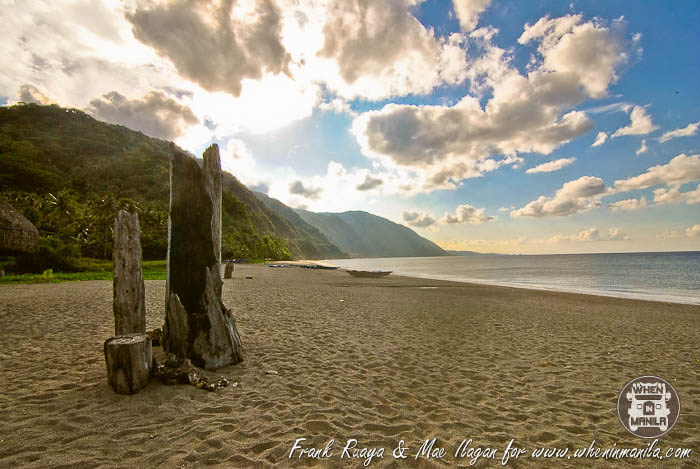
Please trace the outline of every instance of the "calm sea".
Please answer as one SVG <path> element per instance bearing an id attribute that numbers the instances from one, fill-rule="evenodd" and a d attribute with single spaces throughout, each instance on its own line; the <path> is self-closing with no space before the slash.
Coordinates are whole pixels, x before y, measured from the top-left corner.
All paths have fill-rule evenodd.
<path id="1" fill-rule="evenodd" d="M 700 251 L 689 252 L 592 254 L 544 255 L 482 255 L 410 258 L 343 259 L 327 261 L 341 267 L 364 270 L 393 270 L 395 274 L 426 278 L 581 293 L 693 304 L 700 304 Z"/>

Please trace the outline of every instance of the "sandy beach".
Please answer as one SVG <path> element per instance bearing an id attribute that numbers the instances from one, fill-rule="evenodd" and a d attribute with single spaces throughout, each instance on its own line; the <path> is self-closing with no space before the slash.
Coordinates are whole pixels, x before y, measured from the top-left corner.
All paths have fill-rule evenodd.
<path id="1" fill-rule="evenodd" d="M 210 373 L 239 383 L 211 394 L 187 385 L 167 386 L 155 380 L 136 396 L 117 396 L 107 384 L 102 344 L 113 332 L 112 283 L 105 281 L 0 286 L 0 464 L 4 467 L 192 467 L 362 467 L 366 458 L 340 459 L 347 440 L 357 439 L 357 447 L 384 448 L 383 458 L 375 455 L 369 467 L 452 467 L 456 466 L 499 467 L 508 441 L 529 452 L 508 461 L 507 467 L 697 467 L 700 463 L 700 307 L 694 306 L 456 283 L 392 276 L 385 279 L 355 279 L 343 272 L 245 265 L 237 266 L 233 279 L 224 281 L 224 301 L 234 312 L 245 349 L 245 362 Z M 658 375 L 671 383 L 679 394 L 682 409 L 676 426 L 658 441 L 658 448 L 691 448 L 691 458 L 656 460 L 537 459 L 528 453 L 537 447 L 578 449 L 590 446 L 644 448 L 650 442 L 631 435 L 619 423 L 616 411 L 617 396 L 625 383 L 641 375 Z M 165 281 L 146 281 L 148 329 L 162 326 Z M 288 457 L 297 438 L 306 438 L 301 446 L 323 448 L 334 438 L 331 458 Z M 470 447 L 498 448 L 495 459 L 454 456 L 461 441 L 471 439 Z M 422 442 L 432 438 L 447 451 L 443 458 L 414 457 Z M 404 439 L 407 459 L 395 459 L 391 454 Z"/>

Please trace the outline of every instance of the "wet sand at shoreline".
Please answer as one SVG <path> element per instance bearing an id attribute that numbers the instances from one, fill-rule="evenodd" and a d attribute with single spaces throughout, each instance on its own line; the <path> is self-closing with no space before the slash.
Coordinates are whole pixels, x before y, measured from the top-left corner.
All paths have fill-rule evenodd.
<path id="1" fill-rule="evenodd" d="M 389 276 L 384 279 L 351 278 L 344 272 L 242 265 L 224 285 L 224 302 L 233 310 L 244 345 L 245 363 L 209 373 L 239 383 L 212 394 L 189 386 L 166 386 L 155 380 L 136 396 L 118 396 L 107 385 L 102 343 L 113 334 L 112 285 L 107 281 L 0 286 L 0 462 L 4 466 L 96 466 L 361 467 L 365 459 L 339 459 L 347 439 L 356 438 L 359 447 L 385 447 L 384 458 L 375 457 L 369 467 L 468 467 L 471 458 L 454 458 L 460 441 L 473 438 L 472 446 L 498 448 L 497 460 L 480 459 L 475 467 L 500 467 L 501 452 L 512 438 L 519 448 L 554 447 L 576 449 L 595 441 L 599 447 L 646 447 L 649 442 L 629 434 L 617 420 L 616 405 L 619 392 L 632 377 L 658 375 L 673 384 L 681 399 L 681 414 L 675 427 L 659 441 L 658 447 L 691 448 L 691 459 L 655 461 L 539 460 L 523 455 L 505 467 L 697 467 L 700 460 L 700 306 L 684 305 Z M 162 326 L 164 281 L 146 281 L 148 329 Z M 323 447 L 335 438 L 331 459 L 287 459 L 295 440 L 305 437 L 304 447 Z M 413 459 L 422 441 L 436 437 L 447 453 L 443 459 Z M 401 439 L 409 449 L 406 460 L 395 460 L 391 453 Z"/>

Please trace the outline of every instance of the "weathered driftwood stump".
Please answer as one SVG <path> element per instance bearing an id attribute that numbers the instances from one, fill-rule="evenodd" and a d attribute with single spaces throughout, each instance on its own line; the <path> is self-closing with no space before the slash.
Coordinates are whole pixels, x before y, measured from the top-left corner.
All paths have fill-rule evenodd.
<path id="1" fill-rule="evenodd" d="M 151 338 L 145 334 L 130 334 L 110 338 L 105 341 L 104 349 L 109 385 L 119 394 L 134 394 L 147 385 L 150 379 L 152 366 L 152 353 Z"/>
<path id="2" fill-rule="evenodd" d="M 142 334 L 146 332 L 144 283 L 141 262 L 140 227 L 137 214 L 120 210 L 114 224 L 114 238 L 113 261 L 114 276 L 113 281 L 113 308 L 115 319 L 115 332 L 117 336 L 137 333 Z"/>
<path id="3" fill-rule="evenodd" d="M 227 262 L 225 266 L 224 279 L 231 279 L 234 269 L 234 265 L 236 265 L 232 262 Z"/>
<path id="4" fill-rule="evenodd" d="M 218 146 L 214 144 L 205 151 L 201 169 L 194 159 L 171 144 L 170 171 L 170 198 L 168 252 L 166 288 L 166 314 L 163 332 L 163 346 L 165 351 L 172 353 L 182 359 L 188 358 L 196 366 L 212 369 L 240 362 L 242 358 L 242 346 L 233 315 L 222 303 L 222 281 L 220 275 L 221 229 L 221 167 Z"/>

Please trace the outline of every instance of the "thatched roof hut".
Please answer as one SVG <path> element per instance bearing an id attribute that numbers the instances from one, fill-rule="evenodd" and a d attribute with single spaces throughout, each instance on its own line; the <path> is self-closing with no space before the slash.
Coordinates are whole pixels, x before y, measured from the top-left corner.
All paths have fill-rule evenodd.
<path id="1" fill-rule="evenodd" d="M 35 251 L 39 240 L 39 233 L 36 227 L 13 207 L 0 199 L 0 255 L 15 254 L 15 253 L 24 252 L 30 253 Z"/>

